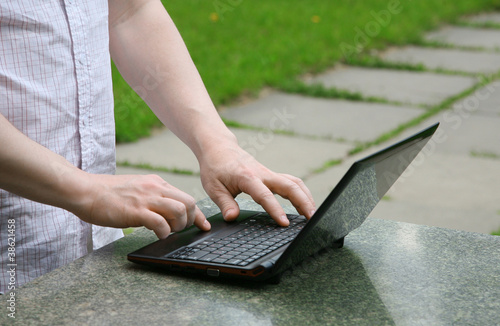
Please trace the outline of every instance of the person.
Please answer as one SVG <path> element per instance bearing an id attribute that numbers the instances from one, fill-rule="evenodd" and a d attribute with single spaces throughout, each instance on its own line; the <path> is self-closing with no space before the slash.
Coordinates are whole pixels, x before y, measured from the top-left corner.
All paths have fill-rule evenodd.
<path id="1" fill-rule="evenodd" d="M 299 178 L 271 171 L 258 162 L 238 145 L 237 140 L 221 120 L 190 57 L 187 49 L 171 18 L 159 0 L 55 0 L 39 1 L 19 0 L 0 3 L 0 176 L 1 292 L 20 286 L 47 272 L 74 260 L 122 236 L 120 228 L 144 226 L 164 238 L 193 224 L 203 230 L 210 230 L 210 225 L 191 196 L 174 187 L 158 176 L 114 175 L 115 163 L 113 101 L 110 66 L 110 55 L 124 78 L 131 86 L 141 90 L 140 95 L 163 123 L 191 148 L 199 162 L 201 179 L 206 192 L 220 208 L 226 220 L 234 220 L 240 214 L 235 198 L 241 192 L 249 193 L 281 226 L 289 225 L 286 215 L 273 194 L 289 199 L 301 214 L 311 218 L 315 208 L 311 193 Z"/>

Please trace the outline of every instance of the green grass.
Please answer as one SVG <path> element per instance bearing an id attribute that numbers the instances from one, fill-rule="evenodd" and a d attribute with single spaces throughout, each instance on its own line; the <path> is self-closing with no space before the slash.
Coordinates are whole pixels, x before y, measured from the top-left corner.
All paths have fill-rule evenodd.
<path id="1" fill-rule="evenodd" d="M 347 90 L 343 90 L 332 87 L 326 87 L 321 84 L 307 84 L 299 80 L 295 79 L 290 79 L 285 81 L 277 87 L 281 90 L 289 93 L 293 93 L 305 95 L 313 97 L 329 98 L 333 98 L 342 99 L 353 101 L 362 101 L 380 103 L 389 103 L 398 104 L 400 103 L 391 102 L 384 98 L 378 97 L 372 97 L 364 96 L 358 92 L 352 92 Z"/>
<path id="2" fill-rule="evenodd" d="M 320 173 L 334 166 L 340 165 L 342 162 L 342 160 L 340 159 L 333 159 L 335 160 L 330 160 L 326 162 L 319 168 L 313 171 L 313 173 Z"/>
<path id="3" fill-rule="evenodd" d="M 499 159 L 500 157 L 500 155 L 496 153 L 484 151 L 471 151 L 471 153 L 470 153 L 472 157 L 488 158 L 495 159 Z"/>
<path id="4" fill-rule="evenodd" d="M 427 71 L 428 69 L 422 64 L 397 63 L 393 62 L 386 61 L 376 56 L 362 55 L 351 58 L 349 63 L 353 65 L 372 68 L 389 69 L 395 70 L 418 71 Z"/>
<path id="5" fill-rule="evenodd" d="M 146 163 L 134 164 L 127 161 L 120 161 L 122 162 L 117 162 L 117 166 L 126 167 L 130 167 L 140 169 L 170 173 L 186 175 L 199 175 L 198 173 L 188 170 L 176 168 L 169 168 L 158 166 L 154 166 Z"/>
<path id="6" fill-rule="evenodd" d="M 135 228 L 130 227 L 130 228 L 123 229 L 123 231 L 124 235 L 128 235 L 132 233 L 135 229 Z"/>
<path id="7" fill-rule="evenodd" d="M 458 24 L 456 25 L 467 27 L 479 28 L 490 29 L 500 29 L 500 25 L 499 23 L 489 22 L 472 22 L 460 21 L 456 23 Z"/>
<path id="8" fill-rule="evenodd" d="M 295 0 L 251 1 L 238 1 L 220 0 L 214 1 L 187 0 L 183 1 L 164 1 L 165 6 L 176 23 L 186 43 L 213 100 L 216 105 L 227 103 L 243 94 L 255 95 L 264 86 L 279 87 L 287 81 L 307 73 L 318 73 L 340 61 L 349 61 L 354 55 L 348 51 L 364 45 L 362 53 L 369 53 L 370 49 L 381 49 L 389 45 L 398 45 L 422 42 L 421 36 L 424 32 L 437 27 L 440 23 L 457 22 L 460 16 L 500 7 L 500 0 L 421 0 L 417 1 L 399 0 L 329 1 L 319 0 L 299 1 Z M 117 141 L 130 141 L 149 134 L 150 129 L 160 123 L 147 107 L 121 79 L 113 66 L 114 89 L 116 105 Z M 399 3 L 400 13 L 391 15 L 389 24 L 379 24 L 377 32 L 368 37 L 360 37 L 360 30 L 366 34 L 366 28 L 378 24 L 373 14 L 388 9 L 388 3 Z"/>
<path id="9" fill-rule="evenodd" d="M 500 236 L 500 228 L 499 230 L 492 232 L 492 235 Z"/>
<path id="10" fill-rule="evenodd" d="M 424 111 L 424 113 L 409 121 L 400 125 L 394 129 L 381 135 L 376 139 L 372 141 L 359 144 L 349 152 L 349 155 L 353 155 L 373 146 L 383 143 L 397 136 L 407 129 L 418 125 L 429 118 L 447 109 L 451 108 L 452 104 L 471 95 L 479 89 L 492 82 L 500 78 L 500 74 L 496 74 L 491 76 L 480 76 L 482 80 L 473 86 L 456 95 L 449 97 L 439 104 L 432 107 Z"/>
<path id="11" fill-rule="evenodd" d="M 352 65 L 370 68 L 388 69 L 395 70 L 399 70 L 421 72 L 432 72 L 442 74 L 452 75 L 469 76 L 477 76 L 477 73 L 451 70 L 440 68 L 429 68 L 422 64 L 418 64 L 402 63 L 387 61 L 377 56 L 361 55 L 353 58 L 350 62 Z"/>

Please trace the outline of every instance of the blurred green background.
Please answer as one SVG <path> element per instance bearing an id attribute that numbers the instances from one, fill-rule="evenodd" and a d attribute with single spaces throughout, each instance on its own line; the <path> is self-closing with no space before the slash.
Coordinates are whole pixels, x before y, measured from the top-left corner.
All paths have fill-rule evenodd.
<path id="1" fill-rule="evenodd" d="M 356 43 L 365 45 L 361 54 L 392 45 L 421 44 L 424 31 L 437 28 L 440 24 L 456 22 L 461 16 L 500 8 L 500 0 L 339 0 L 335 1 L 319 0 L 300 1 L 296 0 L 216 0 L 212 1 L 198 0 L 168 1 L 163 0 L 164 4 L 180 31 L 195 63 L 216 106 L 229 103 L 240 95 L 254 95 L 264 86 L 280 88 L 290 80 L 305 73 L 318 73 L 340 61 L 348 62 L 350 57 L 356 55 Z M 148 135 L 152 128 L 160 124 L 152 112 L 124 81 L 113 65 L 117 142 L 133 141 Z M 373 35 L 366 38 L 360 37 L 360 33 Z"/>

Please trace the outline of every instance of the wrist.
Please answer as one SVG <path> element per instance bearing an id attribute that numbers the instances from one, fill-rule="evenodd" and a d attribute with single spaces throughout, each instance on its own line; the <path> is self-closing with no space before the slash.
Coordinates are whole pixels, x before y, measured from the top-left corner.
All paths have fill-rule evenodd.
<path id="1" fill-rule="evenodd" d="M 88 222 L 89 214 L 93 203 L 96 183 L 92 179 L 92 174 L 79 169 L 75 167 L 69 167 L 66 171 L 60 174 L 58 182 L 61 190 L 61 202 L 56 205 L 74 214 L 83 220 Z"/>
<path id="2" fill-rule="evenodd" d="M 239 149 L 238 141 L 235 135 L 224 125 L 224 126 L 217 128 L 208 130 L 204 132 L 200 132 L 195 140 L 195 145 L 191 147 L 195 155 L 200 162 L 207 157 L 214 155 L 223 151 Z"/>

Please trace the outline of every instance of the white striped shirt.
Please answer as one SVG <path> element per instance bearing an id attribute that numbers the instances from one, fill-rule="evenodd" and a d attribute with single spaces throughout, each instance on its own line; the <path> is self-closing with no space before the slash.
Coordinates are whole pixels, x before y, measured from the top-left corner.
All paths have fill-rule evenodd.
<path id="1" fill-rule="evenodd" d="M 113 174 L 115 169 L 115 144 L 112 85 L 109 49 L 108 14 L 107 0 L 16 0 L 0 2 L 0 111 L 13 125 L 30 138 L 64 157 L 74 165 L 90 173 Z M 97 248 L 123 236 L 121 230 L 91 226 L 65 210 L 37 203 L 0 190 L 0 292 L 6 291 L 10 281 L 8 251 L 12 244 L 8 242 L 8 220 L 15 219 L 15 286 L 19 286 L 41 275 L 87 254 L 91 248 Z"/>

